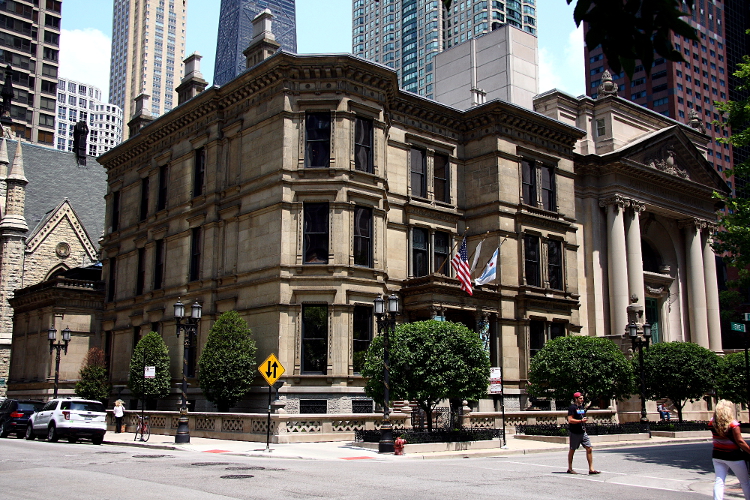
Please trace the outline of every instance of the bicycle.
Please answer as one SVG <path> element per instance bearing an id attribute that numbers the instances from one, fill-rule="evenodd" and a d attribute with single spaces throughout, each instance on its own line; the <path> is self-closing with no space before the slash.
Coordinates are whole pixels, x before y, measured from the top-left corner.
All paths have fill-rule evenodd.
<path id="1" fill-rule="evenodd" d="M 143 416 L 137 415 L 138 420 L 135 431 L 134 441 L 139 441 L 146 442 L 150 437 L 150 432 L 149 415 Z M 140 439 L 138 438 L 140 434 Z"/>

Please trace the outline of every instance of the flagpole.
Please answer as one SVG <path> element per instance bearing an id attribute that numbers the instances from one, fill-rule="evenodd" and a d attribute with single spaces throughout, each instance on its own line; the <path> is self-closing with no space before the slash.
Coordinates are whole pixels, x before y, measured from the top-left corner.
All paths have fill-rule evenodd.
<path id="1" fill-rule="evenodd" d="M 456 241 L 453 246 L 450 253 L 449 252 L 449 257 L 453 254 L 453 251 L 455 251 L 457 244 L 458 246 L 458 241 L 462 241 L 465 236 L 467 232 L 470 228 L 467 226 L 464 231 L 460 239 Z M 439 274 L 445 265 L 450 259 L 450 258 L 447 258 L 441 265 L 439 269 L 434 272 Z"/>
<path id="2" fill-rule="evenodd" d="M 469 257 L 470 262 L 474 256 L 476 252 L 477 248 L 481 248 L 481 246 L 483 243 L 487 238 L 490 232 L 491 231 L 487 231 L 482 239 L 479 244 L 475 247 L 474 251 Z M 471 272 L 472 276 L 475 269 L 476 264 L 477 263 L 473 262 Z"/>

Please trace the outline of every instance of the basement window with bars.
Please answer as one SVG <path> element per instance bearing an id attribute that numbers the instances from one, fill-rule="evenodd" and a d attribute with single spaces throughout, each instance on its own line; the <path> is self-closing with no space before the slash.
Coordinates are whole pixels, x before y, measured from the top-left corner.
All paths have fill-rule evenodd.
<path id="1" fill-rule="evenodd" d="M 300 413 L 327 414 L 327 400 L 323 399 L 316 399 L 314 400 L 300 400 Z"/>

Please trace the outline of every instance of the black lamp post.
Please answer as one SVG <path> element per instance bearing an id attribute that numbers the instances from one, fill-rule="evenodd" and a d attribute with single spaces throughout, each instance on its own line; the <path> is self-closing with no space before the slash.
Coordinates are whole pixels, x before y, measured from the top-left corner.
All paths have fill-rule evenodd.
<path id="1" fill-rule="evenodd" d="M 395 329 L 395 318 L 399 311 L 399 303 L 398 298 L 395 294 L 391 294 L 387 300 L 387 314 L 385 309 L 386 305 L 382 296 L 374 299 L 375 314 L 377 318 L 378 333 L 383 335 L 384 345 L 384 353 L 383 357 L 384 365 L 384 390 L 383 421 L 381 425 L 381 435 L 378 449 L 379 453 L 394 453 L 394 444 L 392 428 L 389 415 L 390 413 L 389 403 L 390 399 L 389 390 L 389 373 L 390 369 L 389 364 L 389 335 L 391 331 Z"/>
<path id="2" fill-rule="evenodd" d="M 640 388 L 641 406 L 641 416 L 640 420 L 642 427 L 645 431 L 650 432 L 650 428 L 646 410 L 645 387 L 645 376 L 643 358 L 643 348 L 648 346 L 651 336 L 651 326 L 648 322 L 643 324 L 643 332 L 642 336 L 638 336 L 638 327 L 636 323 L 631 321 L 628 326 L 628 330 L 632 345 L 633 352 L 638 348 L 639 356 Z"/>
<path id="3" fill-rule="evenodd" d="M 62 330 L 62 342 L 55 343 L 57 334 L 57 330 L 54 328 L 48 328 L 48 337 L 50 344 L 50 355 L 56 350 L 55 375 L 53 398 L 57 398 L 58 394 L 59 374 L 59 370 L 61 355 L 60 356 L 61 349 L 67 356 L 68 345 L 71 339 L 71 330 L 67 327 Z"/>
<path id="4" fill-rule="evenodd" d="M 192 340 L 197 331 L 197 329 L 202 313 L 202 307 L 196 299 L 191 308 L 191 316 L 183 320 L 185 311 L 185 307 L 178 297 L 178 302 L 174 304 L 174 315 L 176 322 L 176 332 L 178 339 L 182 330 L 184 333 L 184 347 L 181 396 L 181 406 L 177 432 L 175 438 L 175 443 L 181 444 L 190 443 L 189 422 L 188 418 L 187 397 L 187 377 L 189 350 L 192 344 Z"/>

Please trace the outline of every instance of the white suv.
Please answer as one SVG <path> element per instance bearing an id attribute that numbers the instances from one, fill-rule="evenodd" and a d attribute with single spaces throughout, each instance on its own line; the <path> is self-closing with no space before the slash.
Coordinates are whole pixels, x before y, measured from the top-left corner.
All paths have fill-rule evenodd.
<path id="1" fill-rule="evenodd" d="M 106 412 L 102 402 L 75 398 L 59 398 L 51 400 L 39 411 L 31 415 L 26 431 L 25 439 L 32 440 L 38 436 L 46 436 L 48 441 L 55 442 L 62 436 L 67 437 L 68 441 L 72 443 L 82 437 L 91 439 L 94 444 L 98 445 L 102 443 L 106 428 Z"/>

